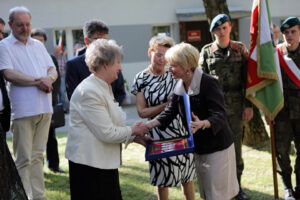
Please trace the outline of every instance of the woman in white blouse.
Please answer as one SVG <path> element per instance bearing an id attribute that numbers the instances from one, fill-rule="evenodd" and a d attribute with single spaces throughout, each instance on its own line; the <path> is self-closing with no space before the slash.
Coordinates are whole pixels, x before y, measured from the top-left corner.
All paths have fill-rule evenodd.
<path id="1" fill-rule="evenodd" d="M 149 131 L 144 122 L 138 122 L 134 125 L 130 127 L 125 125 L 125 114 L 114 98 L 111 87 L 111 83 L 118 78 L 118 74 L 122 68 L 120 64 L 122 57 L 122 47 L 118 46 L 114 40 L 98 39 L 93 42 L 87 49 L 86 54 L 86 62 L 92 74 L 80 83 L 75 90 L 70 101 L 70 128 L 66 148 L 66 157 L 69 161 L 69 172 L 70 182 L 71 200 L 81 199 L 89 199 L 118 200 L 122 199 L 119 181 L 118 168 L 121 162 L 121 143 L 127 144 L 134 141 L 143 145 L 150 138 L 143 135 Z"/>

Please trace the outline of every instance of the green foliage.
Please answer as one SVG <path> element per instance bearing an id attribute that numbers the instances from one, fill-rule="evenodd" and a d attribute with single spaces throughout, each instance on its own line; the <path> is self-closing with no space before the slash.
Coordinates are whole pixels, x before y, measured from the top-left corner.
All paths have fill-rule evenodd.
<path id="1" fill-rule="evenodd" d="M 246 193 L 251 199 L 260 200 L 273 200 L 274 189 L 273 186 L 272 167 L 269 141 L 266 141 L 258 146 L 254 147 L 243 146 L 243 151 L 245 166 L 244 172 L 242 178 L 242 185 Z M 119 169 L 120 175 L 120 180 L 123 198 L 125 200 L 156 200 L 156 188 L 150 185 L 149 176 L 148 163 L 145 162 L 144 155 L 145 152 L 144 147 L 136 144 L 131 144 L 122 153 L 122 158 L 123 166 Z M 59 147 L 61 167 L 68 172 L 65 174 L 56 174 L 52 172 L 44 165 L 44 170 L 46 190 L 46 198 L 53 200 L 66 200 L 70 199 L 69 188 L 68 167 L 68 163 L 64 156 L 66 142 L 67 136 L 67 132 L 57 132 Z M 170 196 L 169 200 L 180 200 L 184 199 L 180 186 L 179 187 L 169 189 Z M 283 197 L 283 187 L 279 176 L 278 175 L 279 197 Z M 200 200 L 200 197 L 197 183 L 195 179 L 195 191 L 196 200 Z M 295 154 L 291 154 L 292 164 L 294 164 L 295 158 Z M 11 140 L 9 137 L 8 143 L 11 150 Z"/>

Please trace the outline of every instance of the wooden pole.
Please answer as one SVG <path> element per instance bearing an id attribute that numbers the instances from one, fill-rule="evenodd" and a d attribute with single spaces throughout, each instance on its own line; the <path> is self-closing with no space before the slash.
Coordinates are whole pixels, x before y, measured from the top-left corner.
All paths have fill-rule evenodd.
<path id="1" fill-rule="evenodd" d="M 275 121 L 272 121 L 269 126 L 270 127 L 271 143 L 272 162 L 273 174 L 273 178 L 274 192 L 274 196 L 275 200 L 278 200 L 279 199 L 278 194 L 278 183 L 277 179 L 276 162 L 276 156 L 275 143 L 274 132 L 274 128 L 273 123 Z"/>

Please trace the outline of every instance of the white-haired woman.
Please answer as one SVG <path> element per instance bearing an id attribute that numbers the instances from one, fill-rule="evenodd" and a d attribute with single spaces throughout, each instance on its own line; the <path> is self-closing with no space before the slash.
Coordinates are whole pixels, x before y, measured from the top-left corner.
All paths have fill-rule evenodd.
<path id="1" fill-rule="evenodd" d="M 148 54 L 151 60 L 151 64 L 144 70 L 136 75 L 131 92 L 137 96 L 137 110 L 140 117 L 152 119 L 164 109 L 168 102 L 177 81 L 172 78 L 171 74 L 166 67 L 165 52 L 174 45 L 173 39 L 167 36 L 155 36 L 150 40 Z M 149 161 L 150 181 L 153 186 L 157 186 L 157 195 L 159 200 L 168 200 L 168 187 L 175 187 L 182 184 L 182 189 L 186 200 L 194 200 L 194 185 L 193 180 L 195 176 L 194 156 L 191 154 L 187 154 Z M 173 123 L 168 124 L 167 128 L 163 131 L 158 128 L 154 128 L 149 134 L 156 140 L 159 140 L 183 136 L 188 134 L 179 115 L 178 114 L 172 122 Z"/>
<path id="2" fill-rule="evenodd" d="M 194 136 L 195 150 L 195 160 L 196 172 L 199 184 L 199 189 L 201 197 L 206 200 L 228 200 L 236 196 L 239 190 L 236 174 L 235 156 L 232 132 L 227 122 L 222 91 L 216 79 L 211 76 L 206 74 L 198 67 L 199 53 L 197 49 L 191 45 L 186 43 L 181 43 L 169 49 L 166 53 L 165 57 L 170 66 L 169 69 L 174 79 L 180 79 L 174 89 L 174 94 L 171 101 L 162 113 L 154 119 L 148 122 L 149 129 L 157 126 L 161 129 L 164 129 L 178 113 L 182 117 L 185 125 L 187 128 L 184 105 L 182 94 L 184 90 L 189 95 L 193 121 L 189 125 Z"/>
<path id="3" fill-rule="evenodd" d="M 93 42 L 87 49 L 86 56 L 86 62 L 92 74 L 78 85 L 73 94 L 70 103 L 70 128 L 67 141 L 66 150 L 66 157 L 69 161 L 70 188 L 72 200 L 95 199 L 121 200 L 122 199 L 119 181 L 118 168 L 120 165 L 121 156 L 120 144 L 125 143 L 127 144 L 133 140 L 140 143 L 144 143 L 147 138 L 143 135 L 149 131 L 143 122 L 139 122 L 130 127 L 125 125 L 125 114 L 114 98 L 111 87 L 111 83 L 118 78 L 118 74 L 122 68 L 120 64 L 122 56 L 122 48 L 116 44 L 114 40 L 98 39 Z"/>

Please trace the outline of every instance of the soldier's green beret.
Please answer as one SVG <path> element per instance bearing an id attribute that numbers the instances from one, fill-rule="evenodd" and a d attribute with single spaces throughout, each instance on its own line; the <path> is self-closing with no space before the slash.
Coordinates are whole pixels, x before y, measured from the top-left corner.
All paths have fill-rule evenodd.
<path id="1" fill-rule="evenodd" d="M 225 23 L 226 22 L 230 21 L 229 16 L 225 14 L 220 14 L 215 17 L 213 19 L 211 23 L 210 30 L 211 33 L 215 27 L 216 29 L 216 27 L 221 25 Z"/>
<path id="2" fill-rule="evenodd" d="M 300 25 L 300 20 L 296 17 L 290 17 L 285 20 L 284 21 L 281 25 L 280 28 L 281 32 L 282 32 L 286 29 L 290 28 L 297 25 Z"/>

